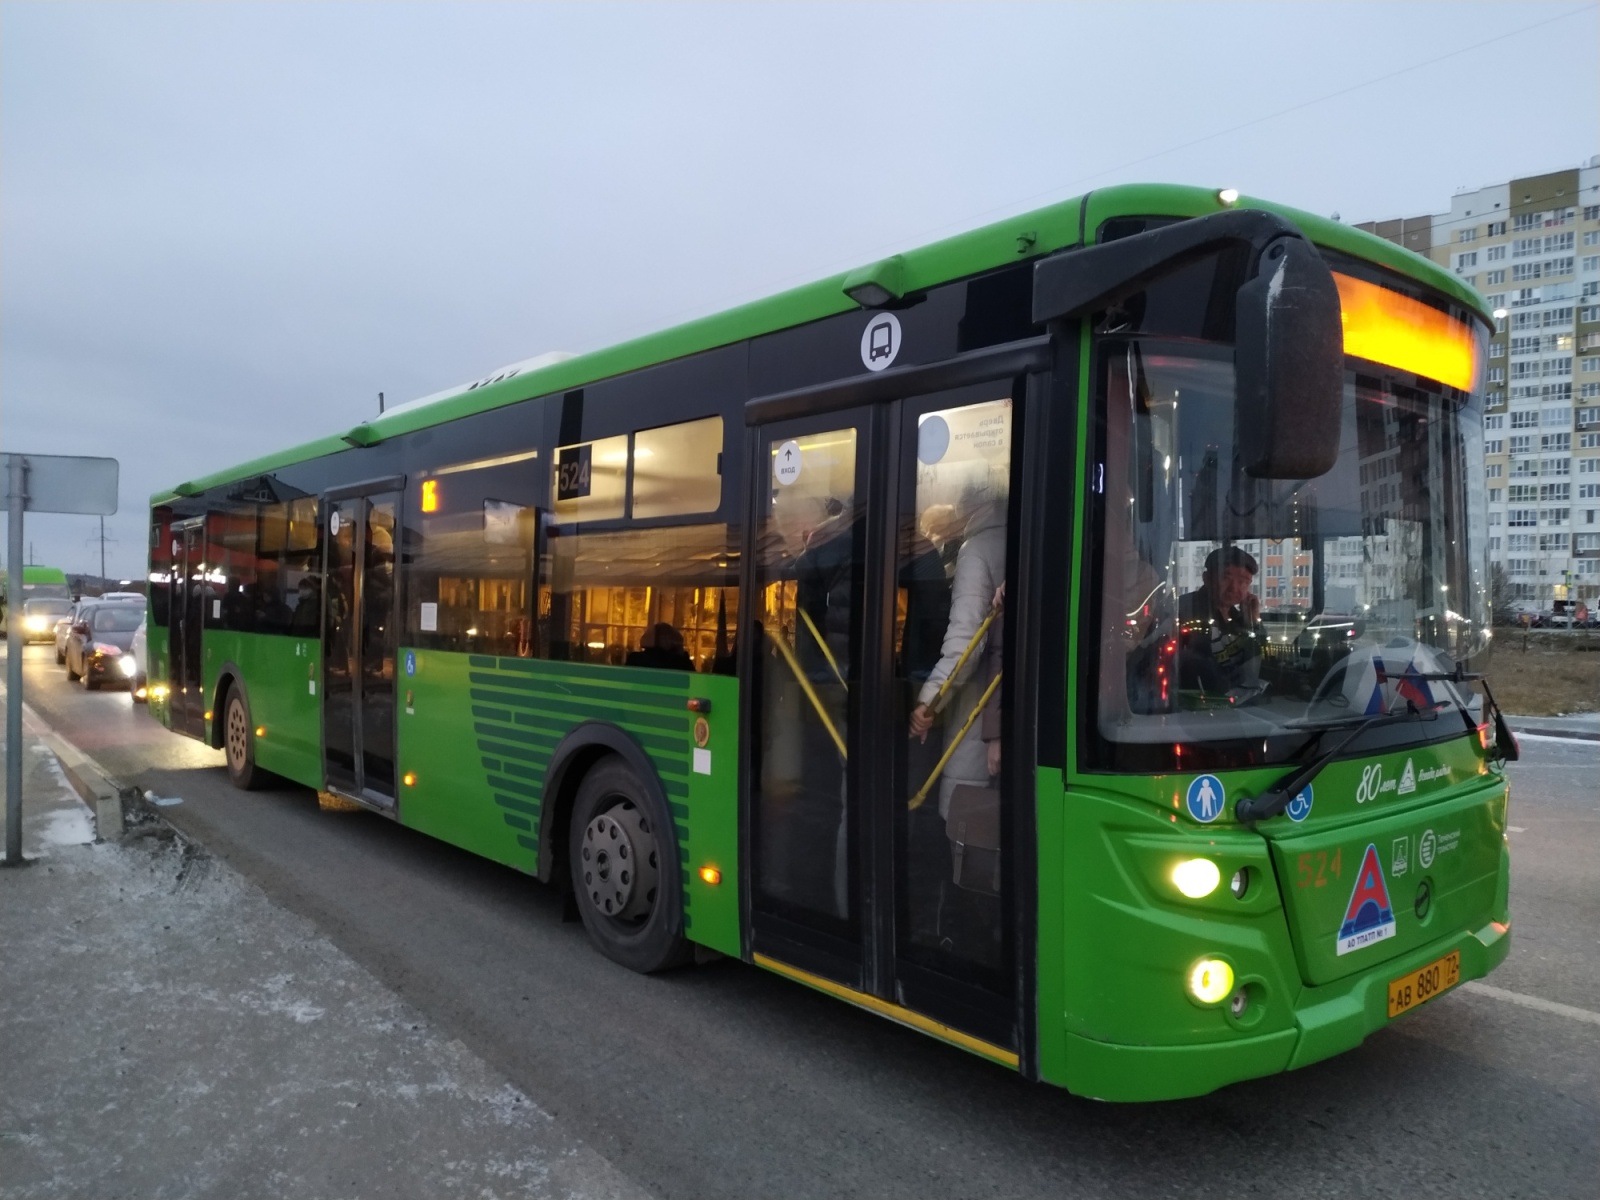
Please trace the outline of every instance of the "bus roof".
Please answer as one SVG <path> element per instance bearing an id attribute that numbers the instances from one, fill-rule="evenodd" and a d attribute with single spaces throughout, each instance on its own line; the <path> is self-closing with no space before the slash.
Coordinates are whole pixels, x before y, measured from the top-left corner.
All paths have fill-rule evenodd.
<path id="1" fill-rule="evenodd" d="M 374 445 L 390 438 L 541 395 L 547 395 L 833 315 L 858 307 L 842 290 L 852 270 L 751 303 L 578 356 L 546 355 L 472 383 L 399 405 L 374 420 L 180 484 L 150 497 L 153 505 L 354 447 Z M 1013 217 L 895 256 L 904 292 L 917 291 L 1080 244 L 1107 219 L 1121 215 L 1196 217 L 1224 207 L 1216 190 L 1182 186 L 1137 184 L 1107 188 Z M 1243 196 L 1233 207 L 1267 210 L 1291 220 L 1318 245 L 1395 270 L 1445 294 L 1489 322 L 1492 316 L 1483 297 L 1432 261 L 1374 235 L 1310 213 Z"/>
<path id="2" fill-rule="evenodd" d="M 61 569 L 47 566 L 25 565 L 23 569 L 23 582 L 24 586 L 56 584 L 65 585 L 69 582 L 67 577 Z"/>

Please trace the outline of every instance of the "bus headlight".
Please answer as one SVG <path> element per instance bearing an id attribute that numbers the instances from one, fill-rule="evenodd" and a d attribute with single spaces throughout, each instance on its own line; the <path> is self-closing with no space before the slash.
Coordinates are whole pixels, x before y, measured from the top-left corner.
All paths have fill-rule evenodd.
<path id="1" fill-rule="evenodd" d="M 1187 982 L 1189 992 L 1200 1003 L 1209 1005 L 1219 1003 L 1230 995 L 1233 989 L 1234 974 L 1230 965 L 1221 959 L 1205 958 L 1194 964 L 1190 971 Z"/>
<path id="2" fill-rule="evenodd" d="M 1173 868 L 1171 876 L 1174 886 L 1185 896 L 1192 899 L 1199 899 L 1209 895 L 1217 888 L 1220 882 L 1220 871 L 1216 864 L 1208 859 L 1197 858 L 1180 862 Z"/>

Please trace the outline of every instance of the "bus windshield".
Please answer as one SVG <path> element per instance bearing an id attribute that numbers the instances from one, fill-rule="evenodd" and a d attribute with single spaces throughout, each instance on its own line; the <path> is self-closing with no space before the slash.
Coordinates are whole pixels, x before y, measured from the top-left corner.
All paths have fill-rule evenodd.
<path id="1" fill-rule="evenodd" d="M 1442 679 L 1485 650 L 1488 632 L 1483 446 L 1477 395 L 1354 361 L 1348 367 L 1337 460 L 1329 473 L 1311 480 L 1254 479 L 1236 464 L 1232 349 L 1199 342 L 1135 337 L 1101 341 L 1099 376 L 1104 467 L 1091 475 L 1103 536 L 1098 540 L 1098 699 L 1090 739 L 1096 767 L 1117 770 L 1164 770 L 1285 763 L 1315 745 L 1317 732 L 1386 713 L 1414 713 L 1417 718 L 1372 730 L 1362 749 L 1461 736 L 1472 695 L 1467 684 Z"/>

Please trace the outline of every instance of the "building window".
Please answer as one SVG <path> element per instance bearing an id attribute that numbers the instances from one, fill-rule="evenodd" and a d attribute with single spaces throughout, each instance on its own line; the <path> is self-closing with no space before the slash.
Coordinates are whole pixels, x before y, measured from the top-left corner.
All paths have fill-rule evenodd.
<path id="1" fill-rule="evenodd" d="M 1590 205 L 1583 208 L 1583 220 L 1600 220 L 1600 205 Z"/>
<path id="2" fill-rule="evenodd" d="M 1589 246 L 1600 245 L 1600 230 L 1585 232 L 1582 236 L 1582 245 Z"/>
<path id="3" fill-rule="evenodd" d="M 1504 444 L 1503 440 L 1498 439 L 1487 441 L 1485 445 L 1485 453 L 1491 455 L 1497 455 L 1504 452 Z"/>
<path id="4" fill-rule="evenodd" d="M 1478 256 L 1476 251 L 1458 254 L 1455 268 L 1457 273 L 1461 275 L 1467 268 L 1477 266 Z"/>
<path id="5" fill-rule="evenodd" d="M 1473 227 L 1465 228 L 1458 231 L 1457 238 L 1458 243 L 1469 243 L 1477 240 L 1477 227 Z"/>
<path id="6" fill-rule="evenodd" d="M 1600 306 L 1592 305 L 1584 307 L 1581 311 L 1581 321 L 1588 322 L 1600 321 Z"/>
<path id="7" fill-rule="evenodd" d="M 1503 488 L 1488 488 L 1488 498 L 1490 503 L 1498 503 L 1502 501 Z"/>
<path id="8" fill-rule="evenodd" d="M 1485 282 L 1486 286 L 1500 285 L 1506 283 L 1506 275 L 1504 269 L 1497 269 L 1486 272 Z"/>
<path id="9" fill-rule="evenodd" d="M 1505 424 L 1505 418 L 1504 414 L 1491 415 L 1486 417 L 1484 423 L 1485 430 L 1496 430 L 1503 429 Z"/>
<path id="10" fill-rule="evenodd" d="M 1542 266 L 1540 262 L 1515 263 L 1512 268 L 1512 281 L 1523 281 L 1541 278 Z"/>
<path id="11" fill-rule="evenodd" d="M 1581 270 L 1587 272 L 1600 271 L 1600 255 L 1589 255 L 1583 257 L 1581 261 Z"/>
<path id="12" fill-rule="evenodd" d="M 1503 367 L 1494 367 L 1489 369 L 1488 378 L 1488 383 L 1505 383 L 1505 371 Z"/>
<path id="13" fill-rule="evenodd" d="M 1485 259 L 1489 262 L 1501 261 L 1505 259 L 1506 255 L 1506 245 L 1499 245 L 1498 246 L 1488 247 L 1485 252 Z"/>
<path id="14" fill-rule="evenodd" d="M 1543 253 L 1558 253 L 1572 250 L 1574 246 L 1574 233 L 1567 232 L 1559 234 L 1546 236 L 1543 241 Z"/>
<path id="15" fill-rule="evenodd" d="M 1579 434 L 1579 444 L 1580 448 L 1600 448 L 1600 432 L 1587 432 Z"/>
<path id="16" fill-rule="evenodd" d="M 1486 478 L 1494 479 L 1502 477 L 1503 469 L 1503 465 L 1498 463 L 1488 465 L 1486 469 Z"/>
<path id="17" fill-rule="evenodd" d="M 1580 361 L 1580 370 L 1584 373 L 1590 373 L 1600 371 L 1600 356 L 1583 357 Z"/>
<path id="18" fill-rule="evenodd" d="M 1498 221 L 1496 222 L 1490 222 L 1487 227 L 1487 237 L 1503 236 L 1506 232 L 1506 221 Z"/>

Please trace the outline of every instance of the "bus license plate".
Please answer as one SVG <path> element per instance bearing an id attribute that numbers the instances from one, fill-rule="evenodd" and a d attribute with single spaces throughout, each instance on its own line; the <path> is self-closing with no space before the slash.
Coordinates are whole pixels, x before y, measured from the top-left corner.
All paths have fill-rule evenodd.
<path id="1" fill-rule="evenodd" d="M 1460 979 L 1460 951 L 1454 951 L 1420 969 L 1390 982 L 1388 989 L 1388 1014 L 1391 1019 L 1430 999 L 1457 984 Z"/>

